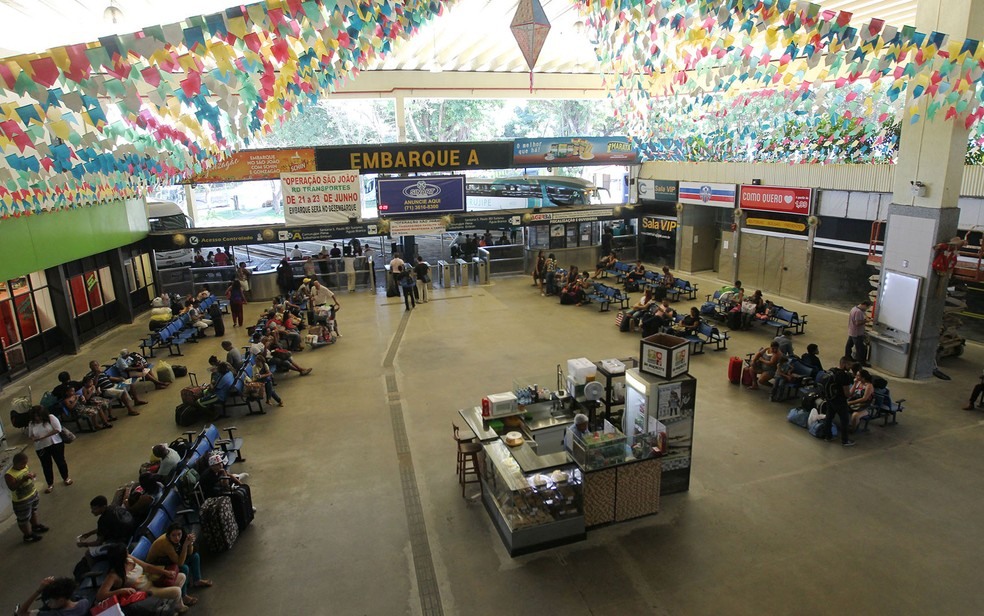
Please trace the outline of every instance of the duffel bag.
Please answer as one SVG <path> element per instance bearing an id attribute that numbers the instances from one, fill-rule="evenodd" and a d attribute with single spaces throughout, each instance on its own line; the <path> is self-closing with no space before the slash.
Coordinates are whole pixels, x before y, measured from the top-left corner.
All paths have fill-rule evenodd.
<path id="1" fill-rule="evenodd" d="M 182 389 L 180 393 L 182 402 L 186 404 L 193 403 L 200 399 L 204 396 L 204 386 L 189 386 Z"/>

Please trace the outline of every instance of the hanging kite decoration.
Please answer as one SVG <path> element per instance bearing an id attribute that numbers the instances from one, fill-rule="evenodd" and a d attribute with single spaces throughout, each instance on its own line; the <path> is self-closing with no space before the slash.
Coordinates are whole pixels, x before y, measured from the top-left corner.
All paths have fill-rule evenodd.
<path id="1" fill-rule="evenodd" d="M 412 36 L 420 26 L 441 13 L 454 0 L 267 0 L 128 34 L 103 37 L 97 42 L 55 48 L 43 53 L 0 59 L 0 218 L 80 206 L 142 195 L 148 186 L 171 182 L 202 171 L 318 100 L 390 50 L 396 41 Z"/>
<path id="2" fill-rule="evenodd" d="M 941 117 L 973 129 L 984 116 L 984 45 L 973 39 L 958 39 L 941 32 L 921 32 L 910 26 L 896 27 L 875 18 L 864 24 L 852 23 L 852 13 L 827 10 L 809 1 L 769 0 L 750 2 L 743 0 L 574 0 L 582 13 L 607 77 L 606 87 L 615 102 L 617 117 L 649 156 L 698 160 L 726 149 L 732 158 L 758 159 L 762 142 L 777 159 L 797 151 L 801 162 L 870 162 L 890 151 L 897 134 L 896 125 Z M 731 122 L 733 115 L 756 121 Z M 979 146 L 979 138 L 972 139 L 972 149 Z"/>
<path id="3" fill-rule="evenodd" d="M 519 0 L 518 5 L 510 26 L 513 35 L 530 69 L 530 92 L 533 92 L 533 71 L 544 43 L 551 27 L 539 0 Z"/>

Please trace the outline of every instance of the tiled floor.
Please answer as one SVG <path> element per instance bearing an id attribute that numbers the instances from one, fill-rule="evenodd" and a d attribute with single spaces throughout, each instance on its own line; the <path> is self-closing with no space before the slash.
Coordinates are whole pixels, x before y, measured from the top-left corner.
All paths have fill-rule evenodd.
<path id="1" fill-rule="evenodd" d="M 513 559 L 508 557 L 480 502 L 462 499 L 455 480 L 451 425 L 459 407 L 477 404 L 483 394 L 510 389 L 514 377 L 553 374 L 557 364 L 579 355 L 597 359 L 638 354 L 638 336 L 617 332 L 613 313 L 560 305 L 532 290 L 526 277 L 495 279 L 492 286 L 434 291 L 434 300 L 407 314 L 400 299 L 362 293 L 342 295 L 340 344 L 297 356 L 314 374 L 287 377 L 278 388 L 287 406 L 264 415 L 220 422 L 240 426 L 258 516 L 230 554 L 204 560 L 204 569 L 217 586 L 200 592 L 196 614 L 660 614 L 983 613 L 984 600 L 976 588 L 984 531 L 979 523 L 984 482 L 979 468 L 984 413 L 959 411 L 979 373 L 984 353 L 976 344 L 942 366 L 953 381 L 892 382 L 893 395 L 908 399 L 899 425 L 859 435 L 853 450 L 817 441 L 784 420 L 791 403 L 769 403 L 766 392 L 748 392 L 726 382 L 726 358 L 755 350 L 771 337 L 764 331 L 735 333 L 728 351 L 693 357 L 690 371 L 699 380 L 691 492 L 664 498 L 659 515 L 590 532 L 586 542 Z M 148 394 L 142 417 L 121 419 L 114 430 L 80 436 L 67 453 L 77 485 L 42 496 L 42 518 L 53 529 L 39 545 L 22 545 L 12 518 L 0 523 L 0 610 L 10 609 L 46 574 L 68 574 L 80 555 L 72 539 L 94 526 L 87 500 L 132 478 L 153 444 L 180 434 L 172 419 L 177 387 Z M 88 346 L 81 357 L 63 358 L 2 393 L 0 409 L 27 384 L 37 395 L 64 368 L 80 374 L 89 358 L 108 359 L 122 346 L 134 347 L 146 324 L 117 328 Z M 846 314 L 784 300 L 810 316 L 806 335 L 794 339 L 798 350 L 815 341 L 828 365 L 843 351 Z M 220 351 L 217 339 L 187 347 L 184 363 L 202 372 L 207 356 Z M 228 339 L 245 342 L 244 331 L 227 329 Z M 703 290 L 721 284 L 695 275 Z M 11 445 L 25 444 L 13 433 Z"/>

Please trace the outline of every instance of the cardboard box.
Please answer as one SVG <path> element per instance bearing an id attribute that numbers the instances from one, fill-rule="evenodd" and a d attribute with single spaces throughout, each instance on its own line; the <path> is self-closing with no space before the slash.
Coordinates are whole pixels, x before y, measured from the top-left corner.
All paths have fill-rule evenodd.
<path id="1" fill-rule="evenodd" d="M 687 373 L 689 369 L 689 344 L 685 339 L 663 333 L 643 338 L 640 344 L 640 350 L 639 371 L 663 378 L 671 378 Z"/>

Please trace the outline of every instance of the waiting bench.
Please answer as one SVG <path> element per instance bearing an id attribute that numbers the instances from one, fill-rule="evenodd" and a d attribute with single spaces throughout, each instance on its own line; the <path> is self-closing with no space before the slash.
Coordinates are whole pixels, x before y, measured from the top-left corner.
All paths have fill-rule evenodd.
<path id="1" fill-rule="evenodd" d="M 776 328 L 776 336 L 780 335 L 784 329 L 790 329 L 795 335 L 803 334 L 807 323 L 806 315 L 799 316 L 797 312 L 791 311 L 781 307 L 776 307 L 770 316 L 763 323 L 764 325 Z"/>

